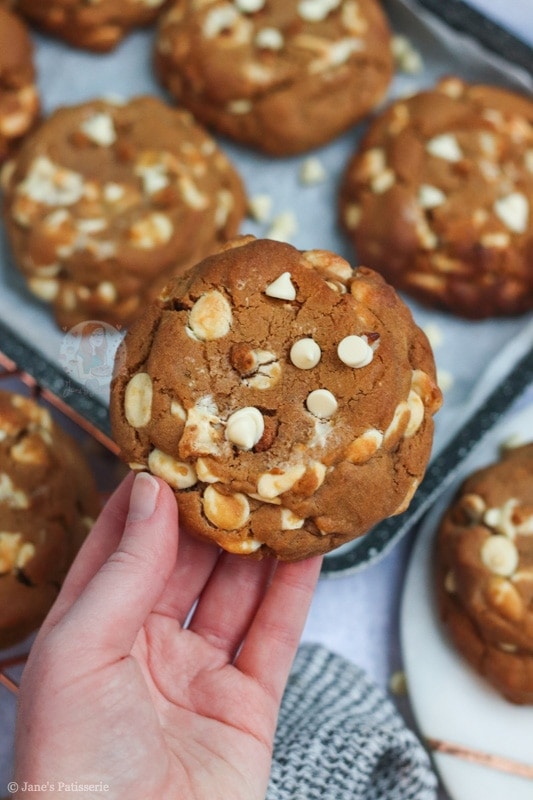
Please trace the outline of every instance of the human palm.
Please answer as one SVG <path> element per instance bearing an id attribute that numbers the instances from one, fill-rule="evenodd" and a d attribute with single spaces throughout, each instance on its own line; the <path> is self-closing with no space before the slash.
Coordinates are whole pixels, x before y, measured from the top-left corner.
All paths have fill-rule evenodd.
<path id="1" fill-rule="evenodd" d="M 22 679 L 17 730 L 15 778 L 19 784 L 75 784 L 76 797 L 97 797 L 151 800 L 251 800 L 264 798 L 270 769 L 272 743 L 281 697 L 305 619 L 320 566 L 319 560 L 276 565 L 269 559 L 256 563 L 218 551 L 215 547 L 180 534 L 178 560 L 176 506 L 173 495 L 164 483 L 145 476 L 137 478 L 126 521 L 132 483 L 131 477 L 122 484 L 104 510 L 68 576 L 60 596 L 36 639 Z M 160 489 L 153 511 L 149 493 Z M 79 786 L 93 784 L 93 789 L 79 790 Z M 50 797 L 49 787 L 41 797 Z"/>

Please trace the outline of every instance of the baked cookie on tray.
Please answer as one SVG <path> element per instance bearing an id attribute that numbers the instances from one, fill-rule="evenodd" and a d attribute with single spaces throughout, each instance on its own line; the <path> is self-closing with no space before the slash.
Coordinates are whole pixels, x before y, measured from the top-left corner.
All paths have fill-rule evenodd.
<path id="1" fill-rule="evenodd" d="M 383 99 L 392 78 L 391 32 L 379 0 L 211 0 L 200 3 L 189 0 L 177 0 L 158 20 L 154 67 L 162 83 L 180 104 L 190 109 L 199 120 L 229 137 L 278 156 L 302 152 L 326 143 L 359 121 Z"/>
<path id="2" fill-rule="evenodd" d="M 298 560 L 330 550 L 365 533 L 374 524 L 406 509 L 424 473 L 432 445 L 433 415 L 440 406 L 441 395 L 436 383 L 433 357 L 425 334 L 416 326 L 408 308 L 378 274 L 363 267 L 354 270 L 343 258 L 323 250 L 301 252 L 288 244 L 249 237 L 238 238 L 182 276 L 170 281 L 160 296 L 128 332 L 117 353 L 110 403 L 112 431 L 123 458 L 135 470 L 147 470 L 169 482 L 177 496 L 182 521 L 198 536 L 215 542 L 226 550 L 248 556 L 273 555 L 282 560 Z"/>
<path id="3" fill-rule="evenodd" d="M 464 482 L 443 518 L 438 532 L 436 557 L 438 602 L 442 619 L 454 645 L 478 673 L 509 701 L 520 704 L 533 704 L 533 442 L 505 452 L 499 461 L 475 472 Z"/>
<path id="4" fill-rule="evenodd" d="M 531 265 L 533 246 L 533 100 L 502 88 L 470 84 L 451 76 L 442 80 L 433 88 L 396 101 L 374 120 L 346 170 L 340 194 L 341 220 L 355 247 L 359 261 L 379 270 L 392 284 L 430 306 L 472 319 L 519 314 L 533 308 L 533 272 Z"/>
<path id="5" fill-rule="evenodd" d="M 28 30 L 21 19 L 0 5 L 0 164 L 12 152 L 20 140 L 35 124 L 40 112 L 40 104 L 35 72 L 33 46 Z"/>
<path id="6" fill-rule="evenodd" d="M 116 47 L 132 29 L 150 24 L 155 20 L 168 0 L 89 0 L 16 0 L 16 10 L 37 26 L 46 32 L 62 39 L 73 46 L 99 52 L 109 51 Z"/>
<path id="7" fill-rule="evenodd" d="M 31 399 L 15 393 L 0 390 L 0 648 L 8 647 L 25 638 L 41 624 L 57 596 L 60 586 L 100 507 L 95 481 L 83 454 L 76 442 L 55 423 L 47 410 Z"/>
<path id="8" fill-rule="evenodd" d="M 115 325 L 128 325 L 158 292 L 170 277 L 209 254 L 236 233 L 247 206 L 242 181 L 230 161 L 187 111 L 172 108 L 155 97 L 141 96 L 120 104 L 102 99 L 56 110 L 23 144 L 14 159 L 3 167 L 4 219 L 15 261 L 26 279 L 29 289 L 39 298 L 51 304 L 59 326 L 68 328 L 84 320 L 97 319 Z"/>

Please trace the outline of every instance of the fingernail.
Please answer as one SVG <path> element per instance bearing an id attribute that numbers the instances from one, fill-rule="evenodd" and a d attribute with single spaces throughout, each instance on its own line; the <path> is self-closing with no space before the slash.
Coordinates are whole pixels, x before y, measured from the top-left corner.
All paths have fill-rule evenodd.
<path id="1" fill-rule="evenodd" d="M 136 475 L 130 497 L 128 516 L 128 520 L 133 521 L 140 521 L 149 519 L 154 513 L 159 492 L 159 486 L 155 478 L 147 472 L 141 472 Z"/>

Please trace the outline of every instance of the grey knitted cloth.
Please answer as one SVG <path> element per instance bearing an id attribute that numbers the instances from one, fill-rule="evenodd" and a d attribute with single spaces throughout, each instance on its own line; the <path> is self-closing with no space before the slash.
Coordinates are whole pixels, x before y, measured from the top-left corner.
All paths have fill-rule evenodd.
<path id="1" fill-rule="evenodd" d="M 369 680 L 364 671 L 343 658 L 318 645 L 302 645 L 299 650 L 284 695 L 276 734 L 270 780 L 266 800 L 432 800 L 436 797 L 437 783 L 427 754 L 414 734 L 405 725 L 397 710 L 379 687 Z"/>

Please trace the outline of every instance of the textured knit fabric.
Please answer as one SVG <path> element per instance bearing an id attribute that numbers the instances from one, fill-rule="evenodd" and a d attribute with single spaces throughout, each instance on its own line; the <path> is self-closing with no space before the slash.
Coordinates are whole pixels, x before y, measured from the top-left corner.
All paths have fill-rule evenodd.
<path id="1" fill-rule="evenodd" d="M 382 690 L 369 680 L 363 670 L 321 646 L 303 644 L 298 652 L 282 703 L 274 747 L 272 770 L 266 800 L 432 800 L 436 797 L 437 783 L 427 754 L 414 734 L 407 729 L 402 719 Z"/>

